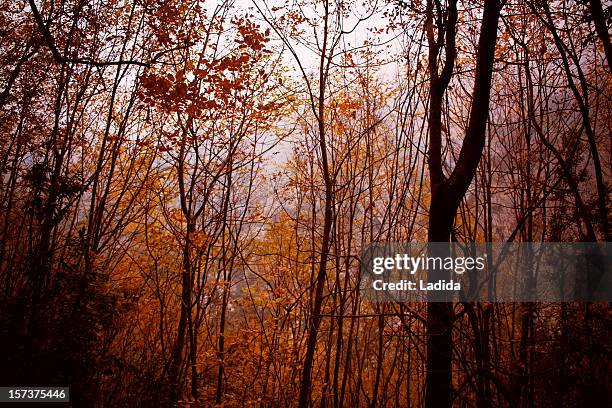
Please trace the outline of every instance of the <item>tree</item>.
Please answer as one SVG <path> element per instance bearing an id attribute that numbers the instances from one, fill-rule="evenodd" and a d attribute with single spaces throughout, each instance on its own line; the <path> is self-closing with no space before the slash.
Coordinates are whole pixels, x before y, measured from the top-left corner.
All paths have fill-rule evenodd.
<path id="1" fill-rule="evenodd" d="M 485 145 L 486 127 L 490 97 L 490 90 L 500 9 L 499 3 L 494 0 L 485 0 L 476 56 L 476 65 L 469 121 L 458 158 L 454 168 L 448 177 L 444 175 L 442 155 L 442 104 L 444 93 L 450 82 L 456 58 L 456 46 L 457 2 L 451 0 L 444 12 L 436 2 L 436 16 L 437 38 L 434 29 L 434 6 L 432 1 L 428 1 L 426 15 L 426 28 L 429 48 L 428 69 L 430 76 L 428 169 L 429 167 L 431 196 L 430 200 L 428 238 L 429 242 L 449 242 L 456 212 L 473 178 Z M 435 299 L 428 306 L 427 329 L 428 334 L 427 347 L 427 386 L 426 407 L 449 407 L 452 400 L 452 374 L 451 365 L 453 316 L 452 304 Z M 436 281 L 447 277 L 444 271 L 429 271 L 429 281 Z M 440 74 L 438 67 L 438 56 L 443 44 L 445 51 L 445 62 Z"/>

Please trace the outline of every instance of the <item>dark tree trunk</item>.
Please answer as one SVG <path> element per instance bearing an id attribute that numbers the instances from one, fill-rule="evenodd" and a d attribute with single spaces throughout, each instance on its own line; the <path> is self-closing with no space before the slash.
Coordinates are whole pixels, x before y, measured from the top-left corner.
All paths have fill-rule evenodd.
<path id="1" fill-rule="evenodd" d="M 431 408 L 438 407 L 447 407 L 451 405 L 452 378 L 451 373 L 452 364 L 451 360 L 452 348 L 452 304 L 448 302 L 443 302 L 439 299 L 432 299 L 427 306 L 427 367 L 426 390 L 426 406 Z M 429 242 L 441 243 L 449 241 L 456 206 L 450 205 L 449 196 L 444 183 L 432 187 L 432 196 L 430 206 L 429 231 L 428 236 Z M 442 270 L 429 270 L 429 281 L 436 281 L 448 278 L 448 271 Z M 448 246 L 436 246 L 430 248 L 430 256 L 437 256 L 444 257 L 448 255 L 449 250 Z"/>
<path id="2" fill-rule="evenodd" d="M 442 164 L 442 145 L 441 124 L 443 95 L 450 81 L 456 56 L 455 41 L 455 28 L 457 20 L 456 2 L 450 2 L 445 13 L 446 21 L 437 20 L 438 34 L 436 39 L 433 27 L 433 2 L 428 2 L 426 27 L 430 49 L 429 58 L 429 68 L 431 85 L 430 94 L 428 166 L 430 172 L 431 194 L 428 237 L 429 242 L 445 243 L 449 242 L 455 215 L 458 207 L 472 181 L 485 144 L 486 123 L 488 115 L 492 72 L 499 16 L 499 7 L 496 0 L 485 0 L 483 16 L 476 58 L 476 67 L 473 94 L 468 125 L 456 166 L 448 179 L 444 174 Z M 427 355 L 426 408 L 450 407 L 452 402 L 452 325 L 453 321 L 452 304 L 443 299 L 430 297 L 427 307 Z M 445 37 L 445 49 L 446 60 L 441 74 L 438 74 L 437 58 Z M 447 278 L 448 273 L 442 270 L 430 270 L 428 279 L 434 281 Z M 450 250 L 447 245 L 437 245 L 430 248 L 430 254 L 433 250 L 436 256 L 444 256 Z"/>
<path id="3" fill-rule="evenodd" d="M 610 35 L 606 23 L 603 9 L 602 4 L 600 0 L 590 0 L 590 4 L 591 12 L 597 34 L 601 41 L 603 45 L 605 54 L 610 71 L 612 72 L 612 45 L 610 39 Z"/>
<path id="4" fill-rule="evenodd" d="M 325 119 L 325 95 L 331 59 L 327 54 L 328 50 L 329 23 L 330 13 L 330 2 L 326 0 L 324 4 L 324 24 L 322 37 L 322 46 L 320 55 L 318 105 L 315 114 L 317 119 L 320 153 L 325 192 L 323 230 L 321 242 L 321 250 L 317 274 L 315 281 L 315 289 L 310 319 L 307 324 L 307 332 L 306 353 L 304 359 L 300 389 L 298 407 L 305 408 L 310 405 L 310 396 L 312 380 L 311 378 L 317 339 L 321 321 L 321 312 L 323 304 L 324 290 L 327 274 L 327 266 L 331 243 L 331 233 L 333 221 L 333 184 L 327 150 Z M 332 46 L 330 52 L 334 52 Z"/>

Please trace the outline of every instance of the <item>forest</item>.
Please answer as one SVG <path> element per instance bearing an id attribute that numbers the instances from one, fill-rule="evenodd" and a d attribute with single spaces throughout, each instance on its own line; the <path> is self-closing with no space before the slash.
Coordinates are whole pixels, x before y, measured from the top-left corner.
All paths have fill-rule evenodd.
<path id="1" fill-rule="evenodd" d="M 69 386 L 71 407 L 556 407 L 604 407 L 612 405 L 612 311 L 608 302 L 371 301 L 361 292 L 361 252 L 371 243 L 398 242 L 488 243 L 609 242 L 612 163 L 612 4 L 597 0 L 0 0 L 0 386 Z"/>

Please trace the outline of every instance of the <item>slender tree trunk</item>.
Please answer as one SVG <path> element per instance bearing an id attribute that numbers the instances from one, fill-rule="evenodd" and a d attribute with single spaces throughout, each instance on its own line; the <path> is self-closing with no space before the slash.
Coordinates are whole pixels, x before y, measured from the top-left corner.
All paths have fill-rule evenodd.
<path id="1" fill-rule="evenodd" d="M 332 206 L 333 192 L 332 178 L 328 158 L 325 125 L 325 98 L 326 86 L 331 58 L 327 56 L 328 44 L 329 0 L 325 0 L 324 5 L 324 22 L 323 35 L 319 72 L 319 87 L 317 117 L 318 133 L 325 193 L 323 229 L 321 245 L 321 252 L 317 275 L 315 281 L 315 289 L 313 305 L 308 325 L 307 347 L 304 361 L 299 398 L 299 408 L 306 408 L 310 403 L 311 377 L 317 340 L 321 319 L 320 313 L 322 308 L 324 288 L 327 274 L 327 264 L 330 247 L 333 216 Z"/>
<path id="2" fill-rule="evenodd" d="M 608 65 L 608 66 L 612 73 L 612 44 L 610 40 L 610 35 L 607 27 L 603 9 L 602 4 L 600 0 L 590 0 L 589 2 L 594 23 L 597 34 L 603 45 L 604 50 Z"/>
<path id="3" fill-rule="evenodd" d="M 195 223 L 189 218 L 183 251 L 183 262 L 181 276 L 181 303 L 179 321 L 174 349 L 169 372 L 170 403 L 175 402 L 180 397 L 182 385 L 180 380 L 184 357 L 185 342 L 190 318 L 188 316 L 191 312 L 191 261 L 190 256 L 191 249 L 190 247 L 191 235 L 195 230 Z"/>
<path id="4" fill-rule="evenodd" d="M 375 381 L 373 389 L 373 393 L 372 400 L 370 406 L 371 408 L 375 408 L 378 402 L 379 389 L 380 385 L 381 376 L 383 363 L 383 359 L 384 321 L 384 309 L 382 309 L 378 318 L 378 331 L 377 354 L 377 363 Z"/>

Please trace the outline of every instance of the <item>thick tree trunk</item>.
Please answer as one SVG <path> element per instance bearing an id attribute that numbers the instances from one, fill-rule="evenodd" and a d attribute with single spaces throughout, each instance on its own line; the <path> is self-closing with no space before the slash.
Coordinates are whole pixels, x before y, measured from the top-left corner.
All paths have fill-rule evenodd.
<path id="1" fill-rule="evenodd" d="M 493 63 L 499 16 L 499 8 L 496 0 L 485 0 L 483 16 L 476 58 L 476 68 L 473 94 L 468 125 L 456 166 L 448 178 L 444 175 L 442 163 L 442 145 L 441 124 L 443 95 L 450 81 L 456 55 L 455 44 L 455 29 L 457 18 L 456 2 L 449 3 L 445 30 L 446 40 L 445 48 L 446 62 L 439 76 L 437 60 L 444 36 L 435 37 L 433 27 L 433 4 L 429 1 L 426 27 L 430 49 L 429 58 L 429 70 L 431 78 L 430 96 L 428 165 L 430 173 L 431 193 L 429 219 L 428 242 L 445 243 L 449 241 L 456 211 L 472 180 L 481 157 L 485 143 L 486 122 L 488 115 Z M 452 402 L 452 327 L 453 321 L 452 304 L 437 296 L 430 297 L 427 307 L 427 353 L 426 408 L 450 407 Z M 430 255 L 445 257 L 449 252 L 449 247 L 445 245 L 430 246 Z M 441 270 L 429 270 L 429 282 L 448 278 L 448 272 Z M 438 31 L 442 30 L 442 23 L 437 21 Z"/>
<path id="2" fill-rule="evenodd" d="M 452 304 L 448 302 L 443 302 L 439 299 L 432 298 L 427 307 L 427 366 L 426 389 L 426 407 L 430 408 L 439 407 L 447 407 L 451 405 L 452 378 L 452 364 L 451 360 L 452 348 Z M 436 243 L 448 242 L 456 209 L 450 200 L 444 183 L 436 186 L 432 186 L 432 193 L 430 207 L 428 241 Z M 445 257 L 449 254 L 448 246 L 436 245 L 430 248 L 429 255 Z M 429 270 L 429 281 L 436 281 L 448 278 L 448 271 L 442 270 Z"/>

